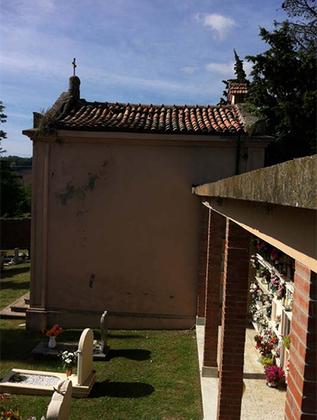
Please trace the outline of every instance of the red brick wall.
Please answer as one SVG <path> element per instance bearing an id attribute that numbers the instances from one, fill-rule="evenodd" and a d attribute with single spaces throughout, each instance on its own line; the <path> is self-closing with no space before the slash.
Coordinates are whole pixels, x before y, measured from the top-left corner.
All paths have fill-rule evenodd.
<path id="1" fill-rule="evenodd" d="M 222 276 L 223 262 L 223 244 L 225 239 L 226 227 L 226 219 L 218 213 L 211 211 L 211 214 L 209 226 L 209 248 L 208 253 L 207 276 L 206 298 L 205 327 L 204 358 L 203 366 L 216 367 L 217 363 L 218 328 L 219 322 L 219 304 L 220 284 Z"/>
<path id="2" fill-rule="evenodd" d="M 295 266 L 295 282 L 294 299 L 291 326 L 290 364 L 288 378 L 288 385 L 285 410 L 285 417 L 289 420 L 294 420 L 317 419 L 317 354 L 316 350 L 317 346 L 317 278 L 316 273 L 311 272 L 306 266 L 296 261 Z"/>
<path id="3" fill-rule="evenodd" d="M 205 206 L 201 204 L 200 229 L 199 257 L 198 278 L 197 303 L 197 317 L 204 317 L 205 315 L 206 286 L 207 255 L 208 235 L 209 209 Z"/>
<path id="4" fill-rule="evenodd" d="M 222 328 L 221 341 L 218 398 L 217 419 L 226 420 L 240 419 L 242 394 L 243 390 L 243 373 L 245 332 L 247 320 L 247 310 L 248 288 L 250 238 L 250 234 L 239 226 L 230 221 L 227 221 L 227 227 L 225 249 L 224 276 L 224 300 L 222 310 Z"/>

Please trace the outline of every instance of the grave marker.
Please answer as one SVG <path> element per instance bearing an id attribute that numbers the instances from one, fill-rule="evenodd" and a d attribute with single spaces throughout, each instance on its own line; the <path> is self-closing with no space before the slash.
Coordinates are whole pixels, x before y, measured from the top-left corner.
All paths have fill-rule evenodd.
<path id="1" fill-rule="evenodd" d="M 68 420 L 70 412 L 71 401 L 72 391 L 72 382 L 68 380 L 60 382 L 52 397 L 46 413 L 46 420 Z"/>
<path id="2" fill-rule="evenodd" d="M 87 328 L 82 333 L 79 341 L 78 350 L 77 373 L 78 381 L 78 385 L 84 385 L 87 380 L 91 374 L 93 370 L 93 333 L 91 329 Z"/>

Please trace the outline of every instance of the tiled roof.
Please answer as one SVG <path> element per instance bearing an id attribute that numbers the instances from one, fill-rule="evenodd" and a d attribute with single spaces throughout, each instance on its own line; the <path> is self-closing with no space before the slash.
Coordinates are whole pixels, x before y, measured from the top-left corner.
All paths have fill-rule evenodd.
<path id="1" fill-rule="evenodd" d="M 234 81 L 229 83 L 228 97 L 229 103 L 231 100 L 232 95 L 242 95 L 240 94 L 246 95 L 248 92 L 248 84 L 245 82 L 234 82 Z"/>
<path id="2" fill-rule="evenodd" d="M 248 92 L 248 84 L 245 82 L 230 82 L 229 87 L 230 85 L 230 92 L 233 94 L 247 94 Z"/>
<path id="3" fill-rule="evenodd" d="M 84 100 L 80 100 L 77 105 L 69 110 L 60 117 L 54 124 L 55 128 L 78 130 L 103 131 L 145 132 L 154 133 L 179 134 L 236 134 L 245 132 L 243 124 L 238 108 L 232 105 L 212 106 L 208 105 L 204 106 L 188 106 L 186 105 L 176 106 L 133 104 L 88 102 Z"/>

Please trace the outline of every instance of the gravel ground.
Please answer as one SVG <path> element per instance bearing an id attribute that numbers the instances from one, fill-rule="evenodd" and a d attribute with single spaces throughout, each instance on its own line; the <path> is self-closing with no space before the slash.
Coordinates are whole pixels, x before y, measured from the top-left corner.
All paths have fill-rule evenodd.
<path id="1" fill-rule="evenodd" d="M 16 383 L 26 384 L 30 385 L 49 386 L 56 386 L 60 382 L 60 378 L 50 375 L 46 375 L 26 374 L 15 374 L 10 378 L 9 382 Z"/>

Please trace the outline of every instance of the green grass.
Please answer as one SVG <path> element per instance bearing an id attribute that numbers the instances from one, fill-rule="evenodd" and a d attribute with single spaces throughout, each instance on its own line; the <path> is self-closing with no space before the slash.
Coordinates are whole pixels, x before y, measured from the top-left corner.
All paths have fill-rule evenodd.
<path id="1" fill-rule="evenodd" d="M 109 338 L 110 349 L 108 360 L 93 363 L 97 374 L 97 381 L 89 398 L 72 400 L 70 420 L 86 419 L 98 419 L 125 420 L 134 419 L 159 420 L 202 419 L 202 411 L 195 335 L 194 331 L 111 331 Z M 1 360 L 0 373 L 1 377 L 13 367 L 32 369 L 62 371 L 59 360 L 32 359 L 31 350 L 42 337 L 38 334 L 26 331 L 21 320 L 1 320 Z M 50 397 L 12 395 L 9 405 L 18 408 L 24 419 L 32 415 L 38 418 L 45 414 Z M 27 273 L 19 273 L 6 279 L 14 286 L 25 283 Z M 63 340 L 78 338 L 81 331 L 65 331 L 62 336 Z M 23 294 L 25 289 L 15 287 L 14 292 L 18 290 Z"/>
<path id="2" fill-rule="evenodd" d="M 21 264 L 10 266 L 6 266 L 1 274 L 0 285 L 1 292 L 0 295 L 0 309 L 2 309 L 11 303 L 15 300 L 29 291 L 30 275 L 30 263 Z"/>

